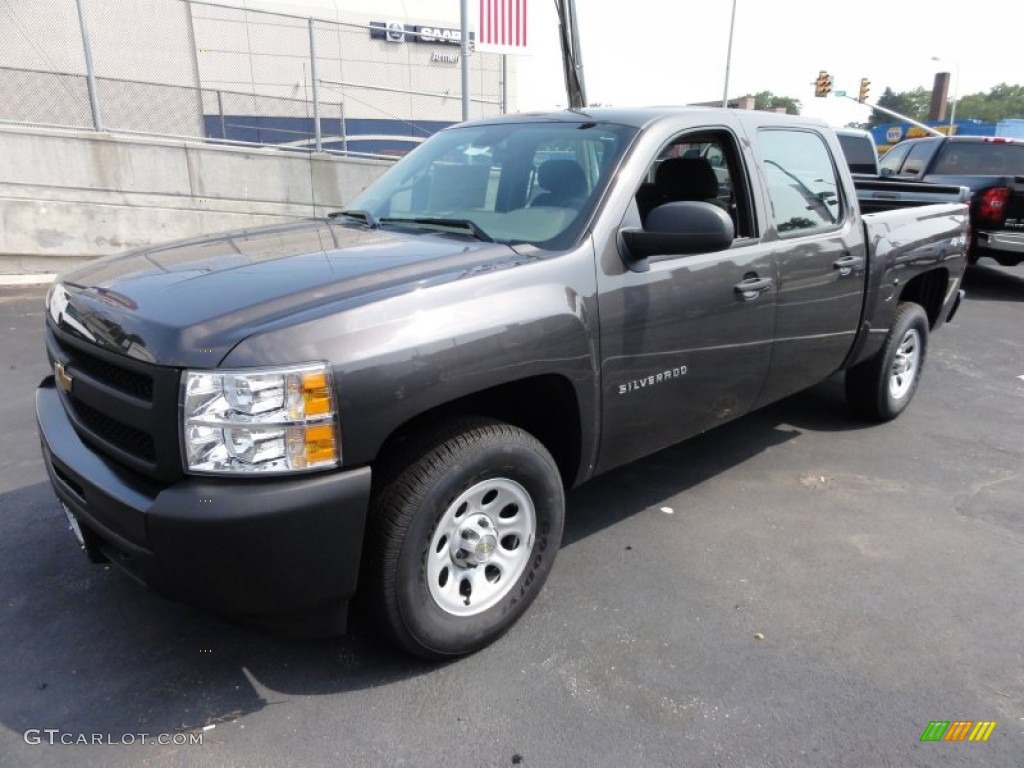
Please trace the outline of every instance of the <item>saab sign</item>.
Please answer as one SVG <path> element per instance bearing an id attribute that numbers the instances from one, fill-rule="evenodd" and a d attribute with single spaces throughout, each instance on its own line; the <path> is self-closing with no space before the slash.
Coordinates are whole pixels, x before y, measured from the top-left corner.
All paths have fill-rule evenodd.
<path id="1" fill-rule="evenodd" d="M 397 22 L 370 22 L 370 38 L 392 42 L 412 42 L 417 43 L 461 45 L 461 30 L 456 28 L 448 28 L 425 25 L 408 25 Z M 474 37 L 471 32 L 470 41 Z"/>

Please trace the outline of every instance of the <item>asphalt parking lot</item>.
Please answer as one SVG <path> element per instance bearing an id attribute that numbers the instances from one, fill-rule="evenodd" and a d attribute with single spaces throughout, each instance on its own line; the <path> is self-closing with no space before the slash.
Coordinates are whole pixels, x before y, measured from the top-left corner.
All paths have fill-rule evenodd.
<path id="1" fill-rule="evenodd" d="M 281 639 L 153 596 L 119 573 L 85 561 L 46 482 L 34 425 L 32 389 L 47 372 L 42 342 L 42 287 L 0 288 L 2 371 L 0 483 L 0 766 L 852 766 L 1024 766 L 1024 270 L 982 266 L 967 275 L 968 298 L 955 321 L 933 337 L 923 380 L 910 410 L 893 423 L 871 427 L 846 416 L 840 382 L 833 381 L 587 484 L 570 494 L 566 535 L 553 575 L 533 608 L 503 640 L 472 657 L 439 666 L 412 661 L 382 645 L 359 617 L 346 637 L 311 641 Z M 921 742 L 930 721 L 996 721 L 988 742 Z M 202 744 L 151 743 L 162 733 L 179 742 L 201 736 Z"/>

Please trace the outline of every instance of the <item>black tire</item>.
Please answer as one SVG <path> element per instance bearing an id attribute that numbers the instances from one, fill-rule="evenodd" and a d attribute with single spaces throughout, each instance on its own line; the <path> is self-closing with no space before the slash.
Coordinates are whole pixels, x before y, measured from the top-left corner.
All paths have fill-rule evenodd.
<path id="1" fill-rule="evenodd" d="M 880 351 L 873 357 L 848 370 L 845 377 L 847 401 L 856 415 L 881 423 L 894 419 L 908 406 L 916 391 L 926 357 L 929 329 L 928 317 L 920 305 L 913 303 L 901 303 L 897 309 L 890 330 Z"/>
<path id="2" fill-rule="evenodd" d="M 551 569 L 560 544 L 564 517 L 564 491 L 557 465 L 542 444 L 526 432 L 511 425 L 484 419 L 466 419 L 430 430 L 401 449 L 380 469 L 381 485 L 375 493 L 363 557 L 369 611 L 375 614 L 382 631 L 400 647 L 423 658 L 440 659 L 471 653 L 493 642 L 511 627 L 539 593 Z"/>

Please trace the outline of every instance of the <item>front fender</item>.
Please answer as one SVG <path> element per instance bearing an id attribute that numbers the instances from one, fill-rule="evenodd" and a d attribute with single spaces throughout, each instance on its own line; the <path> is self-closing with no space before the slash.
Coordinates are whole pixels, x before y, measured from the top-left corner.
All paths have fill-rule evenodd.
<path id="1" fill-rule="evenodd" d="M 348 467 L 372 462 L 388 437 L 404 424 L 425 413 L 484 390 L 534 376 L 559 375 L 572 384 L 580 410 L 583 463 L 596 451 L 598 415 L 597 326 L 593 249 L 589 241 L 576 251 L 527 261 L 511 269 L 473 275 L 449 283 L 431 285 L 286 328 L 269 331 L 243 340 L 222 363 L 225 368 L 327 359 L 332 368 L 337 391 L 343 462 Z"/>

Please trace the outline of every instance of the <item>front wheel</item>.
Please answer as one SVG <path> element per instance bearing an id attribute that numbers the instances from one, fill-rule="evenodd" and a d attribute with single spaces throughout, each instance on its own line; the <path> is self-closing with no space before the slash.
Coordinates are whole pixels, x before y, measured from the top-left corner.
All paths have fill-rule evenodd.
<path id="1" fill-rule="evenodd" d="M 542 444 L 520 428 L 490 420 L 472 419 L 424 433 L 391 459 L 390 466 L 382 468 L 383 482 L 375 498 L 364 557 L 369 583 L 370 610 L 376 613 L 385 633 L 406 650 L 426 658 L 445 658 L 472 652 L 485 646 L 506 632 L 538 594 L 552 566 L 560 542 L 564 515 L 564 491 L 556 464 Z"/>
<path id="2" fill-rule="evenodd" d="M 891 328 L 879 353 L 847 371 L 845 380 L 847 399 L 853 411 L 864 418 L 882 422 L 894 419 L 907 407 L 917 388 L 926 355 L 929 327 L 928 317 L 922 307 L 914 303 L 901 303 L 896 311 Z"/>

